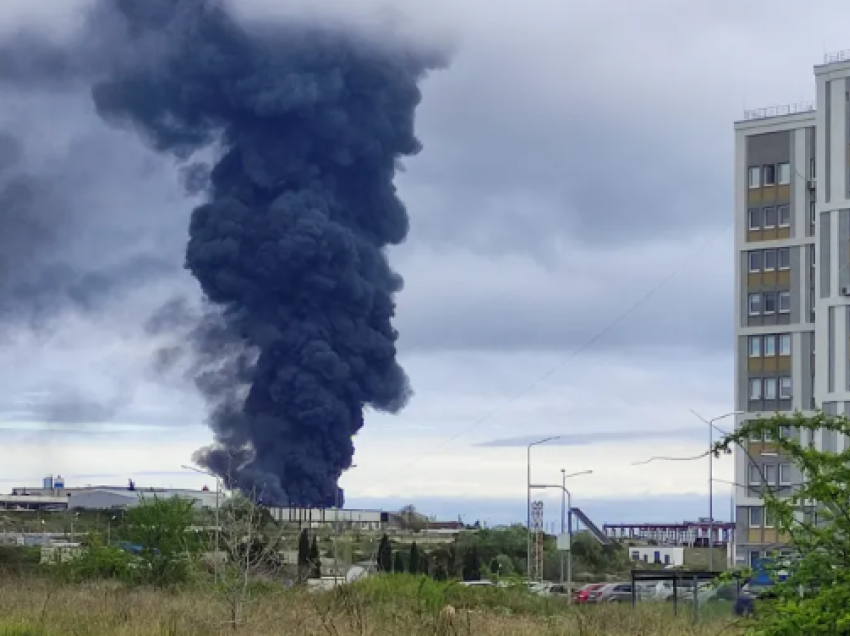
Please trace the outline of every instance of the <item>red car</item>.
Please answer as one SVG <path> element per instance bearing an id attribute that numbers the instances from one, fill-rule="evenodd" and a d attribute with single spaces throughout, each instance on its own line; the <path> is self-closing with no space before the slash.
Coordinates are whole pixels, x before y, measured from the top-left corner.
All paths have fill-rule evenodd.
<path id="1" fill-rule="evenodd" d="M 605 584 L 605 583 L 586 584 L 574 592 L 574 602 L 578 604 L 591 602 L 596 599 L 594 598 Z"/>

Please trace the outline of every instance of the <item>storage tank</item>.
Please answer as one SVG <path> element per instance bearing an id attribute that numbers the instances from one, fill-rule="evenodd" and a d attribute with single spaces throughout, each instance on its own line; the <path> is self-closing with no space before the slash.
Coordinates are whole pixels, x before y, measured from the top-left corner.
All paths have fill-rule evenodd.
<path id="1" fill-rule="evenodd" d="M 63 489 L 64 487 L 64 479 L 61 475 L 57 475 L 53 481 L 53 487 L 57 489 Z"/>
<path id="2" fill-rule="evenodd" d="M 43 478 L 43 489 L 48 490 L 52 490 L 54 487 L 54 480 L 52 475 L 49 475 Z"/>

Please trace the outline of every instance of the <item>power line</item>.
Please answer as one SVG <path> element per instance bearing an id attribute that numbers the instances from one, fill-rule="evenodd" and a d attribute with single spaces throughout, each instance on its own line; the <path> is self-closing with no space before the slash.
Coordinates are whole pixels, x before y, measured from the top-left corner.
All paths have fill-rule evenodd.
<path id="1" fill-rule="evenodd" d="M 457 434 L 447 439 L 434 448 L 422 454 L 406 463 L 404 473 L 408 472 L 410 468 L 468 434 L 497 414 L 523 397 L 562 368 L 568 363 L 591 347 L 611 332 L 671 281 L 689 265 L 695 260 L 694 256 L 701 254 L 734 224 L 730 222 L 709 238 L 696 252 L 692 252 L 684 259 L 666 276 L 612 321 L 574 350 L 570 354 L 548 369 L 530 384 L 510 397 L 507 401 L 483 415 Z M 393 475 L 382 478 L 381 483 L 400 475 L 402 471 Z M 368 485 L 364 490 L 369 490 L 379 483 Z"/>

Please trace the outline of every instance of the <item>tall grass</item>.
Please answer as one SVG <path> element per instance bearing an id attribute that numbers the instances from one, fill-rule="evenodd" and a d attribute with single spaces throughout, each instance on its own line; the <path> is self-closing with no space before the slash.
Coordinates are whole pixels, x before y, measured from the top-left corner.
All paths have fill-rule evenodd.
<path id="1" fill-rule="evenodd" d="M 562 602 L 534 597 L 521 590 L 471 588 L 409 576 L 402 575 L 376 577 L 322 594 L 265 586 L 256 590 L 244 610 L 245 623 L 237 626 L 229 625 L 227 604 L 211 589 L 195 587 L 174 593 L 105 583 L 71 586 L 34 578 L 0 581 L 0 636 L 216 636 L 235 633 L 256 636 L 288 634 L 310 636 L 550 636 L 557 635 L 594 636 L 714 636 L 720 632 L 735 634 L 737 630 L 728 617 L 692 625 L 687 617 L 674 618 L 668 607 L 647 605 L 633 610 L 628 607 L 571 607 Z"/>

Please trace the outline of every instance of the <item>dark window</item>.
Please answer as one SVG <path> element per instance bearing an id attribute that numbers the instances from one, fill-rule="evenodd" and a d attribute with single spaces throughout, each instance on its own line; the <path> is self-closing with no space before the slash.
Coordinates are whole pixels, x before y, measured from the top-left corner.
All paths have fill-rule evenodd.
<path id="1" fill-rule="evenodd" d="M 761 228 L 761 209 L 748 209 L 748 228 L 751 230 L 757 230 Z"/>
<path id="2" fill-rule="evenodd" d="M 764 210 L 764 221 L 763 228 L 775 228 L 777 224 L 777 213 L 775 207 L 765 207 Z"/>
<path id="3" fill-rule="evenodd" d="M 776 269 L 777 263 L 777 255 L 776 250 L 764 250 L 764 271 L 772 271 Z"/>
<path id="4" fill-rule="evenodd" d="M 776 169 L 775 165 L 765 165 L 763 168 L 763 186 L 770 186 L 775 185 L 776 181 Z"/>
<path id="5" fill-rule="evenodd" d="M 762 251 L 749 251 L 749 272 L 760 272 L 762 268 Z"/>
<path id="6" fill-rule="evenodd" d="M 790 248 L 781 248 L 777 250 L 778 254 L 778 265 L 779 269 L 790 269 Z"/>
<path id="7" fill-rule="evenodd" d="M 765 314 L 772 314 L 776 312 L 777 306 L 777 296 L 776 292 L 765 292 L 763 295 L 763 301 L 764 305 L 763 312 Z"/>
<path id="8" fill-rule="evenodd" d="M 780 227 L 786 227 L 790 226 L 790 207 L 787 205 L 778 206 L 778 222 Z"/>

